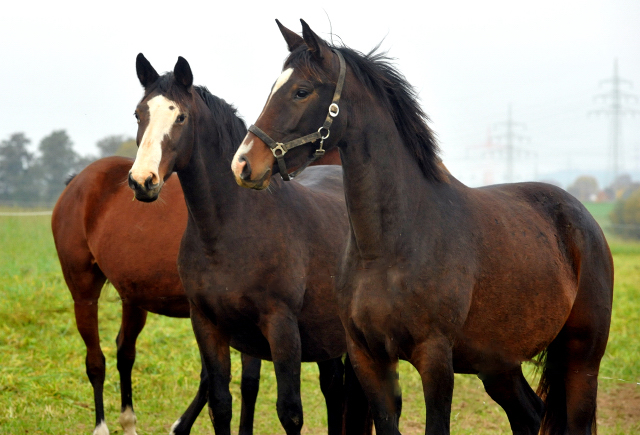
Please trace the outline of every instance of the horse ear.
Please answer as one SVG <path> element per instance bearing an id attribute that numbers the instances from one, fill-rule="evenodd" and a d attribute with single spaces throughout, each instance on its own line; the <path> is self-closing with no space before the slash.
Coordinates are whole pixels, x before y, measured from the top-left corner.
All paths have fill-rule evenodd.
<path id="1" fill-rule="evenodd" d="M 174 68 L 174 77 L 176 81 L 186 89 L 188 89 L 192 86 L 193 82 L 193 77 L 191 69 L 189 63 L 183 57 L 179 56 L 176 64 Z"/>
<path id="2" fill-rule="evenodd" d="M 146 88 L 155 82 L 159 77 L 158 73 L 156 71 L 150 63 L 144 56 L 142 53 L 139 53 L 136 58 L 136 69 L 137 75 L 142 86 Z"/>
<path id="3" fill-rule="evenodd" d="M 304 44 L 304 39 L 294 32 L 290 30 L 281 24 L 277 18 L 276 22 L 287 44 L 289 51 L 291 52 L 300 46 Z"/>
<path id="4" fill-rule="evenodd" d="M 301 23 L 303 28 L 303 39 L 308 48 L 312 53 L 314 57 L 317 61 L 322 61 L 324 58 L 324 51 L 329 49 L 326 42 L 313 32 L 309 26 L 305 21 L 301 19 Z"/>

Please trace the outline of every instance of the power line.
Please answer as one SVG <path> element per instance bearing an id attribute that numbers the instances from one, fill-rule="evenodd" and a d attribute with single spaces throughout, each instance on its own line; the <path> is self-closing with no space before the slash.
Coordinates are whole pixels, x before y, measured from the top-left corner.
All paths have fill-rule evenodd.
<path id="1" fill-rule="evenodd" d="M 604 114 L 611 117 L 611 164 L 613 175 L 613 180 L 617 179 L 620 169 L 621 150 L 620 146 L 621 130 L 621 119 L 623 115 L 640 113 L 636 110 L 623 106 L 623 103 L 633 100 L 638 101 L 638 96 L 620 89 L 623 84 L 633 88 L 633 84 L 631 81 L 621 78 L 618 73 L 618 62 L 615 58 L 613 77 L 600 81 L 600 87 L 604 84 L 610 84 L 612 88 L 607 92 L 594 96 L 595 101 L 601 100 L 605 104 L 605 108 L 592 111 L 590 113 L 599 114 Z"/>
<path id="2" fill-rule="evenodd" d="M 506 143 L 504 149 L 504 153 L 506 157 L 506 182 L 510 183 L 514 181 L 514 159 L 517 153 L 519 156 L 524 155 L 534 154 L 527 150 L 515 146 L 515 141 L 521 141 L 528 140 L 528 138 L 515 132 L 517 128 L 527 129 L 525 124 L 513 121 L 511 104 L 509 103 L 507 119 L 505 122 L 498 123 L 497 125 L 502 125 L 506 130 L 504 134 L 496 135 L 497 139 L 501 137 L 506 139 Z"/>

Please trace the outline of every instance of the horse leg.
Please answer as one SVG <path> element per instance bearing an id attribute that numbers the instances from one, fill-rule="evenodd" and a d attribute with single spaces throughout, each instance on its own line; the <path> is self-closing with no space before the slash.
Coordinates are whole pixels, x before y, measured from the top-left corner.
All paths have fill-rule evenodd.
<path id="1" fill-rule="evenodd" d="M 232 398 L 229 388 L 231 372 L 230 350 L 228 337 L 221 333 L 209 319 L 191 302 L 190 307 L 190 314 L 192 325 L 196 339 L 208 376 L 208 397 L 209 413 L 216 435 L 230 435 L 230 425 L 232 414 Z"/>
<path id="2" fill-rule="evenodd" d="M 117 368 L 120 375 L 121 397 L 121 414 L 119 418 L 119 422 L 124 431 L 124 435 L 136 435 L 136 424 L 137 420 L 133 409 L 132 398 L 132 385 L 131 376 L 136 354 L 136 341 L 146 322 L 147 315 L 147 311 L 127 303 L 123 302 L 122 307 L 122 320 L 121 327 L 116 339 L 117 349 Z"/>
<path id="3" fill-rule="evenodd" d="M 201 367 L 200 384 L 196 396 L 188 408 L 176 422 L 171 426 L 170 435 L 186 435 L 190 434 L 191 429 L 202 409 L 207 402 L 208 396 L 208 377 L 205 365 L 201 356 Z"/>
<path id="4" fill-rule="evenodd" d="M 599 351 L 595 349 L 591 340 L 579 336 L 580 332 L 571 337 L 567 344 L 569 354 L 567 360 L 567 369 L 565 379 L 566 402 L 567 412 L 567 434 L 572 435 L 581 435 L 596 433 L 596 402 L 598 385 L 597 376 L 598 378 L 600 360 L 604 352 L 606 340 Z"/>
<path id="5" fill-rule="evenodd" d="M 567 431 L 569 435 L 587 434 L 596 433 L 596 400 L 597 396 L 599 367 L 607 345 L 610 325 L 613 284 L 613 270 L 608 271 L 609 281 L 593 274 L 593 270 L 599 270 L 594 266 L 585 264 L 581 275 L 578 296 L 574 302 L 571 314 L 567 320 L 563 329 L 567 353 L 565 383 L 567 415 Z"/>
<path id="6" fill-rule="evenodd" d="M 372 413 L 377 435 L 399 435 L 398 423 L 401 407 L 401 397 L 397 371 L 397 360 L 385 359 L 378 357 L 374 359 L 365 348 L 360 346 L 347 337 L 348 351 L 353 368 L 367 397 Z"/>
<path id="7" fill-rule="evenodd" d="M 607 344 L 611 312 L 611 293 L 613 285 L 613 271 L 611 270 L 608 278 L 591 276 L 592 265 L 584 264 L 581 273 L 579 290 L 570 314 L 562 330 L 547 348 L 543 373 L 537 393 L 544 398 L 546 407 L 540 434 L 549 435 L 558 433 L 570 435 L 586 435 L 596 433 L 596 406 L 599 366 Z"/>
<path id="8" fill-rule="evenodd" d="M 411 357 L 411 362 L 418 371 L 422 380 L 426 409 L 426 435 L 450 433 L 450 418 L 454 381 L 454 375 L 452 359 L 452 348 L 450 342 L 445 338 L 440 336 L 431 338 L 416 346 Z"/>
<path id="9" fill-rule="evenodd" d="M 105 377 L 105 358 L 101 349 L 98 325 L 98 301 L 102 287 L 106 279 L 99 269 L 84 270 L 80 273 L 72 273 L 63 268 L 66 281 L 74 299 L 74 306 L 76 325 L 87 349 L 87 353 L 85 362 L 87 375 L 93 388 L 95 408 L 96 424 L 93 435 L 108 435 L 109 431 L 105 421 L 103 398 L 103 389 Z"/>
<path id="10" fill-rule="evenodd" d="M 345 362 L 344 389 L 345 393 L 343 417 L 343 426 L 342 435 L 360 434 L 365 435 L 372 435 L 373 423 L 371 412 L 367 398 L 357 377 L 354 370 L 348 353 L 345 358 Z"/>
<path id="11" fill-rule="evenodd" d="M 303 416 L 300 392 L 301 350 L 301 344 L 297 320 L 288 313 L 270 316 L 265 326 L 266 330 L 265 336 L 269 342 L 277 383 L 277 412 L 281 423 L 287 435 L 299 435 L 303 424 Z"/>
<path id="12" fill-rule="evenodd" d="M 241 410 L 239 431 L 239 435 L 252 435 L 255 409 L 255 405 L 259 389 L 261 362 L 260 358 L 255 358 L 242 353 L 241 357 L 242 365 L 241 392 L 241 397 L 242 401 Z"/>
<path id="13" fill-rule="evenodd" d="M 479 376 L 483 383 L 486 391 L 492 399 L 502 407 L 507 415 L 514 435 L 537 435 L 539 430 L 542 417 L 544 413 L 544 406 L 543 402 L 533 391 L 524 377 L 520 364 L 514 370 L 497 373 L 488 374 L 482 373 Z"/>
<path id="14" fill-rule="evenodd" d="M 570 316 L 562 331 L 547 348 L 547 355 L 544 369 L 538 392 L 545 398 L 546 410 L 542 425 L 541 434 L 549 435 L 559 433 L 570 435 L 582 435 L 596 433 L 596 402 L 598 382 L 599 365 L 606 346 L 608 327 L 602 327 L 572 324 L 572 316 Z M 598 319 L 596 324 L 602 320 Z"/>
<path id="15" fill-rule="evenodd" d="M 325 399 L 327 409 L 328 435 L 340 435 L 342 432 L 342 418 L 344 399 L 344 365 L 340 357 L 321 362 L 318 362 L 320 386 Z"/>

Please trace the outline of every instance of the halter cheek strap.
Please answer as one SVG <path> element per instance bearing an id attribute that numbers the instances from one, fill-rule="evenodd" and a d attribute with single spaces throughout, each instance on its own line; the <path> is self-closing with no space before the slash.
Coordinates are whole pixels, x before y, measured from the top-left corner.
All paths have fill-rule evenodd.
<path id="1" fill-rule="evenodd" d="M 341 53 L 336 50 L 332 51 L 338 55 L 340 66 L 340 70 L 338 80 L 331 105 L 329 107 L 327 116 L 322 126 L 315 132 L 291 141 L 285 143 L 277 142 L 255 125 L 251 125 L 248 130 L 262 140 L 271 150 L 278 164 L 280 174 L 283 180 L 288 181 L 296 176 L 306 168 L 310 164 L 317 160 L 325 154 L 323 147 L 324 140 L 328 138 L 330 134 L 330 128 L 335 117 L 337 117 L 340 111 L 338 104 L 344 84 L 346 73 L 346 66 L 345 61 Z M 285 154 L 292 149 L 305 144 L 317 141 L 320 138 L 319 146 L 305 164 L 291 174 L 288 174 L 284 158 Z"/>

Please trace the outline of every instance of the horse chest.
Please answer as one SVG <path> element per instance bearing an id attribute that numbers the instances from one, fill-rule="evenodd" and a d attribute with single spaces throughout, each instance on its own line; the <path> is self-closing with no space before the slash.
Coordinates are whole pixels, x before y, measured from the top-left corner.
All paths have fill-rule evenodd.
<path id="1" fill-rule="evenodd" d="M 395 347 L 403 341 L 407 331 L 403 324 L 403 312 L 397 303 L 405 299 L 412 292 L 408 285 L 408 277 L 404 271 L 396 267 L 387 267 L 357 268 L 351 275 L 345 287 L 341 293 L 344 301 L 348 301 L 346 316 L 349 326 L 371 346 Z"/>

